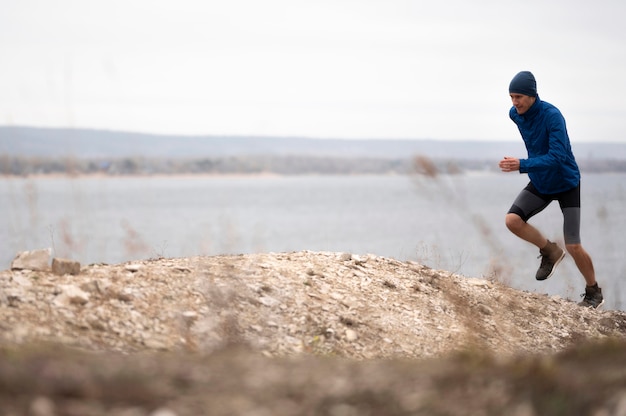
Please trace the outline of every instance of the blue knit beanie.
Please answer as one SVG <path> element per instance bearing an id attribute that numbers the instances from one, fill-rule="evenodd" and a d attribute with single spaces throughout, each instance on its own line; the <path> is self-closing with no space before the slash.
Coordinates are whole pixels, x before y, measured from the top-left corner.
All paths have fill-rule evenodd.
<path id="1" fill-rule="evenodd" d="M 537 92 L 536 81 L 532 73 L 528 71 L 522 71 L 515 75 L 515 76 L 510 83 L 509 88 L 509 93 L 514 93 L 526 95 L 532 97 L 537 97 Z"/>

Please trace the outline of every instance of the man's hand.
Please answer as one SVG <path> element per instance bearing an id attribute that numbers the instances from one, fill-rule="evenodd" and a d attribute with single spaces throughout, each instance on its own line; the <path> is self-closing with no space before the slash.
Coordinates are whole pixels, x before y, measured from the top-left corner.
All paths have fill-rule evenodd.
<path id="1" fill-rule="evenodd" d="M 519 171 L 520 167 L 520 163 L 519 159 L 513 157 L 505 156 L 499 163 L 499 165 L 500 169 L 504 172 L 510 172 Z"/>

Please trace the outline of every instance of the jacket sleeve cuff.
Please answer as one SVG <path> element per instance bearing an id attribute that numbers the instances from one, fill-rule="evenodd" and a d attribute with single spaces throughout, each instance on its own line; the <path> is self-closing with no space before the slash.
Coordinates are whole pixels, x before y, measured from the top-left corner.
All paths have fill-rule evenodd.
<path id="1" fill-rule="evenodd" d="M 528 173 L 527 161 L 529 160 L 525 159 L 520 159 L 520 165 L 519 172 L 522 173 Z"/>

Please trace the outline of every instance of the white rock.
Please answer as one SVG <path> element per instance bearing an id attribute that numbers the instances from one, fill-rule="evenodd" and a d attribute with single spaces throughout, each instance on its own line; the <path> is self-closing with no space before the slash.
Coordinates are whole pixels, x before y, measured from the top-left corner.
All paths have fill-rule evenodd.
<path id="1" fill-rule="evenodd" d="M 30 251 L 25 251 L 18 253 L 11 263 L 11 270 L 20 270 L 27 269 L 25 270 L 46 271 L 50 269 L 51 249 L 49 248 Z"/>
<path id="2" fill-rule="evenodd" d="M 74 304 L 83 305 L 89 301 L 90 295 L 86 292 L 82 290 L 78 287 L 73 285 L 59 285 L 60 293 L 55 299 L 54 302 L 55 305 L 64 307 L 69 306 Z"/>
<path id="3" fill-rule="evenodd" d="M 343 295 L 335 292 L 332 292 L 330 295 L 331 298 L 335 300 L 341 300 L 345 297 Z"/>
<path id="4" fill-rule="evenodd" d="M 21 273 L 17 272 L 19 273 L 14 273 L 12 276 L 12 281 L 23 287 L 28 287 L 32 286 L 32 280 L 24 276 Z"/>
<path id="5" fill-rule="evenodd" d="M 474 278 L 468 278 L 467 281 L 470 285 L 482 287 L 490 287 L 491 285 L 492 284 L 488 281 L 484 279 Z"/>
<path id="6" fill-rule="evenodd" d="M 346 337 L 347 340 L 353 342 L 351 341 L 355 341 L 358 339 L 358 335 L 355 331 L 351 329 L 347 329 L 345 333 Z"/>
<path id="7" fill-rule="evenodd" d="M 134 273 L 142 269 L 143 267 L 143 265 L 139 264 L 127 264 L 124 268 L 126 269 L 124 270 Z"/>
<path id="8" fill-rule="evenodd" d="M 259 298 L 259 302 L 264 305 L 270 307 L 272 307 L 280 303 L 278 300 L 272 297 L 268 296 L 262 296 Z"/>
<path id="9" fill-rule="evenodd" d="M 198 318 L 198 314 L 194 311 L 186 311 L 182 313 L 182 317 L 186 324 L 189 325 L 193 324 Z"/>

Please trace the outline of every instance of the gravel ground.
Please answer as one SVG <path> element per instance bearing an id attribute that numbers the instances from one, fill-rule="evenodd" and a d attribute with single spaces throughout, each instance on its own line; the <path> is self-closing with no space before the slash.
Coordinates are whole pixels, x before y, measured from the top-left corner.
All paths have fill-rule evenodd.
<path id="1" fill-rule="evenodd" d="M 96 264 L 83 267 L 78 275 L 55 275 L 51 271 L 9 270 L 0 272 L 0 415 L 292 415 L 553 415 L 626 415 L 626 313 L 619 311 L 599 311 L 583 308 L 566 299 L 515 290 L 496 281 L 465 277 L 419 264 L 370 255 L 307 251 L 299 252 L 147 260 L 114 265 Z"/>

